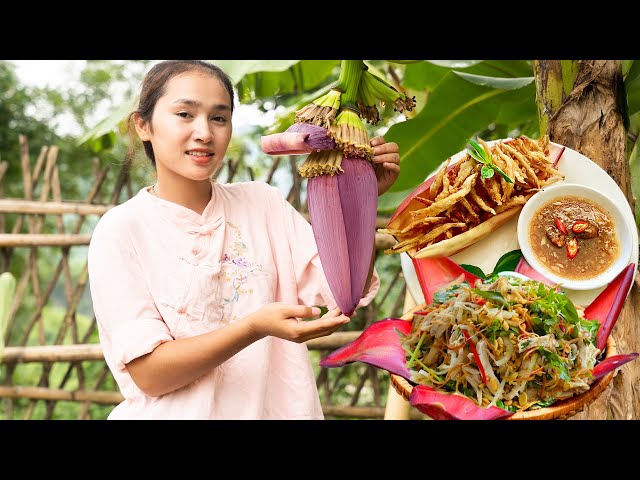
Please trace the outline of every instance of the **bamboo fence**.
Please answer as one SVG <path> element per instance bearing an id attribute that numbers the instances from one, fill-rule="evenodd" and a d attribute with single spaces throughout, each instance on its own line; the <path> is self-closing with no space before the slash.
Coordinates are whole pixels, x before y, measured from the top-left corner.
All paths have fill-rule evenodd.
<path id="1" fill-rule="evenodd" d="M 67 200 L 60 181 L 58 149 L 55 145 L 42 147 L 34 162 L 30 155 L 27 137 L 20 136 L 20 158 L 0 161 L 0 271 L 12 270 L 17 280 L 16 293 L 10 306 L 4 334 L 5 349 L 0 361 L 0 419 L 102 419 L 123 398 L 104 360 L 90 303 L 86 256 L 92 228 L 98 218 L 111 208 L 133 196 L 139 190 L 132 183 L 129 165 L 125 163 L 121 168 L 100 167 L 98 160 L 93 158 L 93 183 L 85 199 Z M 395 256 L 394 274 L 369 306 L 360 310 L 350 325 L 357 330 L 342 330 L 326 337 L 307 342 L 317 373 L 317 382 L 326 418 L 383 418 L 389 378 L 387 372 L 359 363 L 332 370 L 317 367 L 318 360 L 330 352 L 354 339 L 379 316 L 382 304 L 392 305 L 387 315 L 401 316 L 406 289 L 398 260 Z M 286 199 L 308 219 L 301 195 L 303 190 L 294 157 L 288 157 L 292 185 Z M 4 184 L 8 169 L 20 169 L 22 176 L 23 198 L 4 198 Z M 255 179 L 255 173 L 239 159 L 228 161 L 218 177 L 230 183 L 243 169 L 250 179 Z M 376 264 L 384 255 L 381 251 L 395 243 L 389 235 L 376 234 Z M 286 157 L 276 157 L 263 180 L 271 184 L 277 167 Z M 379 217 L 377 227 L 386 226 L 387 219 Z M 349 383 L 355 377 L 357 384 Z"/>

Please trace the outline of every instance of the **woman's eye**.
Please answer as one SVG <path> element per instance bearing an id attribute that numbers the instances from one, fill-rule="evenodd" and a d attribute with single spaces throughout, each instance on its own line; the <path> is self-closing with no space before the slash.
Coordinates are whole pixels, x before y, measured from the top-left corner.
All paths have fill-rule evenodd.
<path id="1" fill-rule="evenodd" d="M 187 118 L 191 115 L 187 112 L 178 112 L 177 115 L 183 118 Z"/>
<path id="2" fill-rule="evenodd" d="M 217 122 L 225 122 L 227 121 L 226 117 L 222 116 L 216 116 L 212 118 L 212 119 Z"/>

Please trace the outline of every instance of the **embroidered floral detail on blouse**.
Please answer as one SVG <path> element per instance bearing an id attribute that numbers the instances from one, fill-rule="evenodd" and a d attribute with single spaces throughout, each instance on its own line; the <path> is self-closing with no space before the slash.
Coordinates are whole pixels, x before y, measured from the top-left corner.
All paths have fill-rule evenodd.
<path id="1" fill-rule="evenodd" d="M 219 305 L 223 312 L 221 323 L 229 324 L 238 318 L 235 314 L 230 321 L 227 317 L 226 307 L 234 302 L 238 302 L 241 295 L 249 294 L 253 294 L 253 288 L 248 287 L 246 284 L 250 276 L 255 273 L 263 270 L 262 265 L 251 263 L 245 256 L 248 250 L 242 238 L 240 228 L 227 221 L 227 225 L 233 229 L 234 240 L 231 247 L 231 253 L 225 253 L 222 258 L 220 279 L 224 282 L 231 285 L 231 294 L 223 296 L 223 302 Z M 227 287 L 223 291 L 228 292 Z"/>

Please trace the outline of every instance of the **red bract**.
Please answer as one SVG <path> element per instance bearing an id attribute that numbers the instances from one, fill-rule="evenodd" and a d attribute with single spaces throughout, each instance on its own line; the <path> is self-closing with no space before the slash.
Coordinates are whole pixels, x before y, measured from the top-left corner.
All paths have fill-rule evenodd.
<path id="1" fill-rule="evenodd" d="M 333 352 L 320 361 L 320 366 L 330 368 L 340 367 L 352 362 L 359 361 L 383 369 L 400 376 L 408 380 L 410 375 L 406 365 L 406 357 L 398 331 L 406 335 L 410 333 L 411 327 L 411 322 L 400 319 L 386 319 L 375 322 L 369 327 L 355 340 Z"/>
<path id="2" fill-rule="evenodd" d="M 592 371 L 595 380 L 600 378 L 623 365 L 628 362 L 635 359 L 640 355 L 637 353 L 630 353 L 632 354 L 618 355 L 612 356 L 607 358 L 601 362 L 596 365 Z"/>
<path id="3" fill-rule="evenodd" d="M 590 320 L 598 320 L 601 325 L 598 331 L 596 345 L 598 349 L 603 350 L 613 327 L 618 318 L 623 305 L 631 286 L 633 280 L 635 265 L 631 262 L 584 311 L 584 317 Z"/>
<path id="4" fill-rule="evenodd" d="M 423 413 L 435 420 L 491 420 L 507 418 L 513 415 L 513 412 L 494 406 L 487 408 L 480 407 L 470 399 L 458 394 L 448 394 L 439 392 L 429 387 L 423 385 L 419 385 L 413 388 L 409 398 L 409 403 Z"/>
<path id="5" fill-rule="evenodd" d="M 472 287 L 479 278 L 461 267 L 456 263 L 447 257 L 441 257 L 439 258 L 428 258 L 412 259 L 413 263 L 425 300 L 427 304 L 432 303 L 433 299 L 433 294 L 440 288 L 450 284 L 452 285 L 461 283 L 466 280 Z"/>

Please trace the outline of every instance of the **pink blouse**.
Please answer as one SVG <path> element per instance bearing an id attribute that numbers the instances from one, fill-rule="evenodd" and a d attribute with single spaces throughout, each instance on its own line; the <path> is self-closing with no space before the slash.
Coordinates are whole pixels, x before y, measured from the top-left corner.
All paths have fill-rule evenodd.
<path id="1" fill-rule="evenodd" d="M 127 370 L 126 363 L 152 351 L 163 342 L 209 332 L 236 321 L 272 302 L 336 307 L 323 272 L 311 226 L 286 200 L 278 189 L 262 182 L 223 184 L 212 182 L 212 198 L 201 215 L 187 208 L 154 196 L 144 188 L 134 197 L 104 214 L 94 230 L 88 253 L 89 277 L 93 306 L 105 359 L 125 399 L 109 414 L 109 419 L 322 419 L 323 415 L 307 346 L 269 336 L 257 341 L 191 384 L 159 397 L 148 396 L 137 387 Z M 371 287 L 358 306 L 369 305 L 379 288 L 379 278 L 374 269 Z"/>

